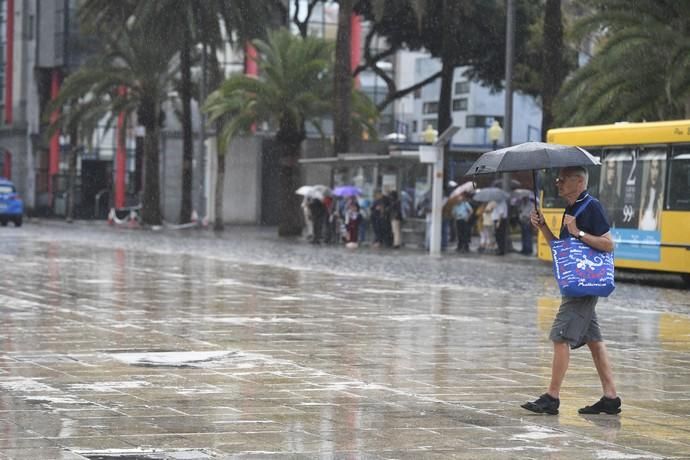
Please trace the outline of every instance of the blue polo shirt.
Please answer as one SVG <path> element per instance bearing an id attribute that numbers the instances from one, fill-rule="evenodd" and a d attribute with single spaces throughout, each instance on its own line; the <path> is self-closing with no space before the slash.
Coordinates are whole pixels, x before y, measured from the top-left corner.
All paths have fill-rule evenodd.
<path id="1" fill-rule="evenodd" d="M 576 218 L 576 224 L 577 228 L 589 234 L 596 236 L 602 236 L 610 230 L 607 214 L 600 202 L 597 199 L 593 198 L 582 212 Z M 587 191 L 584 191 L 573 204 L 566 207 L 563 218 L 564 220 L 565 214 L 574 215 L 589 195 Z M 571 236 L 568 231 L 562 220 L 562 224 L 559 239 L 563 239 Z"/>

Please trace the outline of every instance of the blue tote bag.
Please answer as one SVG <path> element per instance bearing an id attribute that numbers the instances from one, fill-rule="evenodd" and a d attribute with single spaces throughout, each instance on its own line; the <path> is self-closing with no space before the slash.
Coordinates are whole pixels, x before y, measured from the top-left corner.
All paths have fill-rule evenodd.
<path id="1" fill-rule="evenodd" d="M 614 274 L 614 257 L 612 252 L 603 252 L 592 248 L 573 237 L 563 239 L 553 240 L 551 244 L 554 274 L 562 295 L 570 297 L 594 296 L 607 297 L 615 290 Z M 582 212 L 593 198 L 589 197 L 587 201 L 580 207 L 574 215 L 576 217 Z"/>

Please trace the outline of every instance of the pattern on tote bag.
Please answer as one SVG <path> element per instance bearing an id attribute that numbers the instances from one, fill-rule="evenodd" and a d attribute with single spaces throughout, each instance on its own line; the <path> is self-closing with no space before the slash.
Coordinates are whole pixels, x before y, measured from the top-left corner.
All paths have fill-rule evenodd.
<path id="1" fill-rule="evenodd" d="M 592 295 L 606 297 L 615 289 L 614 276 L 614 260 L 613 253 L 597 251 L 574 238 L 569 238 L 561 240 L 553 240 L 552 245 L 552 252 L 554 264 L 554 274 L 562 294 L 573 297 Z"/>

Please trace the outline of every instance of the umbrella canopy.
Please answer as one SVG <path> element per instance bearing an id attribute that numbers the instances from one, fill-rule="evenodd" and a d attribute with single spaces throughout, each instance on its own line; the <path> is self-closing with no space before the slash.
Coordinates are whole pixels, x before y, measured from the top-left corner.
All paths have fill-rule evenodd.
<path id="1" fill-rule="evenodd" d="M 313 186 L 307 185 L 303 185 L 296 190 L 295 193 L 299 195 L 306 196 L 313 190 Z"/>
<path id="2" fill-rule="evenodd" d="M 478 189 L 475 193 L 473 197 L 475 201 L 485 202 L 492 201 L 504 201 L 509 199 L 510 195 L 506 192 L 501 189 L 494 187 L 488 187 L 486 188 Z"/>
<path id="3" fill-rule="evenodd" d="M 537 199 L 538 195 L 536 175 L 536 170 L 577 166 L 601 165 L 599 159 L 580 147 L 538 142 L 528 142 L 484 153 L 470 168 L 467 174 L 472 175 L 532 170 L 534 185 L 535 209 L 537 208 Z"/>
<path id="4" fill-rule="evenodd" d="M 544 169 L 577 166 L 600 165 L 600 161 L 588 152 L 580 147 L 537 142 L 524 143 L 485 153 L 472 165 L 467 174 L 471 175 Z"/>
<path id="5" fill-rule="evenodd" d="M 522 186 L 521 182 L 515 179 L 510 179 L 510 188 L 513 189 L 518 189 Z M 503 180 L 504 179 L 500 178 L 495 180 L 492 184 L 493 187 L 503 188 Z"/>
<path id="6" fill-rule="evenodd" d="M 407 136 L 405 134 L 399 133 L 391 133 L 384 136 L 385 141 L 386 140 L 397 142 L 404 142 L 407 140 Z"/>
<path id="7" fill-rule="evenodd" d="M 459 196 L 463 194 L 464 193 L 472 193 L 475 191 L 475 187 L 473 181 L 468 181 L 456 187 L 451 193 L 449 197 L 450 198 L 454 198 Z"/>
<path id="8" fill-rule="evenodd" d="M 353 185 L 343 185 L 334 188 L 332 194 L 336 196 L 344 197 L 361 195 L 361 190 L 357 187 Z"/>
<path id="9" fill-rule="evenodd" d="M 312 186 L 312 190 L 307 194 L 308 197 L 314 199 L 323 200 L 327 196 L 332 194 L 331 188 L 324 185 L 318 184 Z"/>
<path id="10" fill-rule="evenodd" d="M 511 198 L 519 199 L 526 198 L 524 197 L 532 198 L 534 197 L 533 192 L 534 191 L 526 189 L 520 188 L 511 191 Z"/>
<path id="11" fill-rule="evenodd" d="M 304 185 L 298 188 L 295 192 L 296 194 L 304 196 L 308 198 L 322 200 L 327 196 L 331 194 L 331 189 L 324 185 L 319 184 L 317 185 Z"/>

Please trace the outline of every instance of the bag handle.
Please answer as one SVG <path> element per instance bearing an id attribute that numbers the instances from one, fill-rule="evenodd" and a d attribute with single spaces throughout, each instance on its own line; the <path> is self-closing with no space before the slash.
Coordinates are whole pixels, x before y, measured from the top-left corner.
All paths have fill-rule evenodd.
<path id="1" fill-rule="evenodd" d="M 577 211 L 573 214 L 573 217 L 576 217 L 584 211 L 584 210 L 589 204 L 592 200 L 592 196 L 588 194 L 586 198 L 584 203 L 578 207 Z"/>
<path id="2" fill-rule="evenodd" d="M 577 218 L 578 215 L 582 213 L 592 200 L 593 198 L 592 196 L 588 194 L 585 199 L 584 203 L 579 206 L 577 210 L 573 215 L 574 218 Z M 564 212 L 562 219 L 561 226 L 565 225 L 564 224 L 564 220 L 566 213 Z"/>

